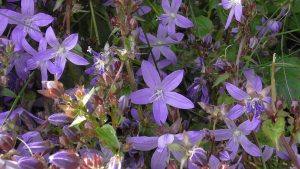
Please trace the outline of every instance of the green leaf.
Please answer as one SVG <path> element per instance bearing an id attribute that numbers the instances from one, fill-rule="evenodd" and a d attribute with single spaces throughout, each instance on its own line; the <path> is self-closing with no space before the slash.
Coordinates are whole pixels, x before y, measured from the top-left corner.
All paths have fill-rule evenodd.
<path id="1" fill-rule="evenodd" d="M 80 124 L 86 120 L 86 117 L 84 116 L 77 116 L 73 122 L 71 123 L 69 127 L 72 127 Z"/>
<path id="2" fill-rule="evenodd" d="M 226 72 L 226 73 L 219 75 L 213 85 L 213 87 L 215 87 L 226 80 L 230 77 L 230 74 Z"/>
<path id="3" fill-rule="evenodd" d="M 3 88 L 0 92 L 0 93 L 2 96 L 6 96 L 14 98 L 16 97 L 16 94 L 14 92 L 7 88 Z"/>
<path id="4" fill-rule="evenodd" d="M 208 18 L 204 16 L 199 16 L 195 17 L 194 21 L 196 28 L 196 34 L 200 37 L 202 37 L 212 32 L 214 28 L 211 20 Z"/>
<path id="5" fill-rule="evenodd" d="M 112 126 L 108 124 L 103 125 L 105 126 L 100 127 L 102 128 L 98 127 L 96 128 L 96 132 L 101 142 L 109 148 L 116 154 L 120 146 L 120 144 L 116 135 L 116 132 Z"/>
<path id="6" fill-rule="evenodd" d="M 132 90 L 131 86 L 129 85 L 124 86 L 121 90 L 121 95 L 124 95 L 129 96 L 131 94 Z"/>
<path id="7" fill-rule="evenodd" d="M 95 87 L 93 87 L 89 92 L 87 95 L 85 95 L 82 101 L 83 105 L 87 105 L 86 104 L 94 93 L 95 91 Z"/>
<path id="8" fill-rule="evenodd" d="M 262 125 L 261 129 L 258 133 L 258 138 L 261 144 L 267 145 L 273 147 L 279 148 L 279 139 L 282 134 L 284 134 L 285 128 L 285 120 L 283 117 L 279 117 L 275 123 L 271 122 L 273 121 L 269 119 L 263 122 Z"/>

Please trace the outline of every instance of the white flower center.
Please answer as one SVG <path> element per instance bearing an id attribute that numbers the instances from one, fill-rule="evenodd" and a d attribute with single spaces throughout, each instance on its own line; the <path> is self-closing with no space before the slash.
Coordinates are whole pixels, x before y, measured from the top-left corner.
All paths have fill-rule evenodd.
<path id="1" fill-rule="evenodd" d="M 57 51 L 57 56 L 59 56 L 66 52 L 66 48 L 64 46 L 60 46 Z"/>
<path id="2" fill-rule="evenodd" d="M 170 17 L 173 19 L 175 19 L 177 15 L 176 13 L 170 13 Z"/>
<path id="3" fill-rule="evenodd" d="M 232 2 L 231 0 L 232 4 L 236 5 L 240 5 L 241 4 L 241 0 L 232 0 Z"/>
<path id="4" fill-rule="evenodd" d="M 236 129 L 235 129 L 233 133 L 233 136 L 237 138 L 239 138 L 242 134 L 240 130 Z"/>
<path id="5" fill-rule="evenodd" d="M 162 89 L 156 89 L 154 93 L 150 98 L 151 101 L 153 102 L 158 100 L 164 97 L 164 93 Z"/>

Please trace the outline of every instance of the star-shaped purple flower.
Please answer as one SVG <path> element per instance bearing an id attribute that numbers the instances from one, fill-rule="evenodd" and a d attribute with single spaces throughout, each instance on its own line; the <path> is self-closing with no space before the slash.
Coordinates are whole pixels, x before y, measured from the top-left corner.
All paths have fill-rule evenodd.
<path id="1" fill-rule="evenodd" d="M 184 70 L 178 70 L 172 73 L 166 77 L 161 81 L 161 79 L 157 71 L 151 63 L 147 61 L 143 61 L 141 66 L 143 78 L 145 82 L 149 88 L 142 89 L 134 92 L 130 95 L 132 103 L 137 104 L 145 105 L 146 104 L 153 103 L 153 112 L 155 120 L 156 120 L 157 124 L 162 125 L 160 124 L 165 123 L 168 115 L 168 111 L 167 104 L 177 108 L 184 109 L 190 109 L 194 108 L 194 104 L 187 98 L 182 95 L 172 91 L 180 84 L 183 78 Z"/>
<path id="2" fill-rule="evenodd" d="M 227 143 L 228 148 L 233 152 L 230 155 L 231 159 L 234 159 L 237 153 L 238 153 L 239 145 L 241 145 L 246 152 L 252 156 L 261 156 L 262 154 L 259 148 L 254 144 L 250 141 L 248 139 L 246 136 L 250 134 L 259 124 L 260 123 L 258 119 L 251 120 L 253 121 L 248 120 L 242 123 L 238 126 L 231 120 L 225 118 L 225 122 L 228 128 L 229 129 L 220 129 L 212 131 L 210 132 L 215 135 L 214 136 L 216 141 L 220 141 L 229 140 L 228 145 Z"/>
<path id="3" fill-rule="evenodd" d="M 165 13 L 160 16 L 159 15 L 159 19 L 162 23 L 162 24 L 167 26 L 168 32 L 170 34 L 174 34 L 176 31 L 176 26 L 183 28 L 189 28 L 193 26 L 193 23 L 187 18 L 177 13 L 182 3 L 182 0 L 172 0 L 172 2 L 170 6 L 169 0 L 162 0 L 162 7 Z"/>
<path id="4" fill-rule="evenodd" d="M 234 15 L 237 21 L 241 22 L 242 12 L 242 4 L 241 0 L 222 0 L 221 4 L 225 10 L 231 9 L 230 10 L 230 11 L 227 21 L 225 25 L 225 30 L 228 29 L 229 26 L 232 20 L 233 16 Z"/>
<path id="5" fill-rule="evenodd" d="M 18 22 L 13 21 L 15 22 L 12 23 L 17 24 L 12 33 L 13 34 L 17 33 L 22 35 L 19 40 L 18 42 L 21 42 L 22 37 L 23 38 L 28 34 L 33 39 L 38 42 L 43 36 L 39 28 L 39 27 L 43 27 L 48 25 L 53 21 L 53 17 L 49 15 L 42 13 L 34 14 L 34 0 L 22 0 L 21 3 L 21 13 L 16 13 L 9 16 L 11 17 L 18 21 Z"/>
<path id="6" fill-rule="evenodd" d="M 52 48 L 47 50 L 43 52 L 38 53 L 35 57 L 37 62 L 38 61 L 43 61 L 55 58 L 54 64 L 58 69 L 59 67 L 59 73 L 55 73 L 55 78 L 58 80 L 61 76 L 64 70 L 67 59 L 73 63 L 73 64 L 80 65 L 86 65 L 90 63 L 85 59 L 79 55 L 71 51 L 76 45 L 78 41 L 78 34 L 72 34 L 65 39 L 61 44 L 58 40 L 52 28 L 53 27 L 49 27 L 46 32 L 46 36 L 45 37 L 48 43 Z"/>

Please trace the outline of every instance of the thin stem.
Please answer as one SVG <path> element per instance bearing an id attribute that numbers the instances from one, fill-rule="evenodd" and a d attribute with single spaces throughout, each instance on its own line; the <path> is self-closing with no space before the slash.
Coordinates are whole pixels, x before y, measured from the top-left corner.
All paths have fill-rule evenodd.
<path id="1" fill-rule="evenodd" d="M 72 0 L 67 0 L 66 3 L 66 10 L 65 15 L 66 31 L 66 35 L 70 35 L 71 29 L 71 24 L 70 21 L 71 23 L 70 19 L 71 15 L 72 10 L 71 12 L 72 6 Z"/>
<path id="2" fill-rule="evenodd" d="M 113 86 L 116 82 L 120 75 L 121 71 L 122 71 L 124 66 L 124 62 L 122 62 L 116 75 L 110 87 L 110 88 L 107 93 L 104 100 L 106 100 L 108 98 L 109 94 L 113 87 Z"/>
<path id="3" fill-rule="evenodd" d="M 100 45 L 100 41 L 98 29 L 96 20 L 95 15 L 94 9 L 93 6 L 92 0 L 89 0 L 89 4 L 91 12 L 92 23 L 94 28 L 96 38 L 97 42 L 98 47 Z"/>
<path id="4" fill-rule="evenodd" d="M 246 41 L 246 37 L 243 37 L 241 40 L 239 47 L 238 54 L 236 60 L 236 64 L 235 62 L 236 66 L 236 78 L 238 81 L 239 70 L 239 66 L 240 60 L 244 46 Z"/>
<path id="5" fill-rule="evenodd" d="M 136 86 L 134 75 L 132 68 L 132 66 L 130 62 L 130 60 L 127 60 L 125 63 L 126 68 L 129 78 L 130 83 L 133 88 L 134 88 L 135 90 Z"/>
<path id="6" fill-rule="evenodd" d="M 285 138 L 284 135 L 283 136 L 282 134 L 280 138 L 281 142 L 287 151 L 290 157 L 292 162 L 297 169 L 300 169 L 300 165 L 298 161 L 294 151 L 293 150 L 290 145 Z"/>
<path id="7" fill-rule="evenodd" d="M 27 80 L 19 93 L 15 99 L 13 103 L 11 108 L 5 118 L 5 119 L 2 124 L 0 128 L 2 128 L 3 127 L 5 123 L 8 119 L 12 113 L 15 108 L 16 108 L 18 103 L 22 96 L 25 90 L 28 85 L 30 80 L 34 74 L 34 72 L 32 72 L 29 76 Z"/>

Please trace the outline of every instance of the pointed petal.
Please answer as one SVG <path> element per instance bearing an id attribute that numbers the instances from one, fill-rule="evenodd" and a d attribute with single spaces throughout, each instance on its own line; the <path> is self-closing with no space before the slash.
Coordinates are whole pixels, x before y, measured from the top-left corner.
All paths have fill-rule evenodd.
<path id="1" fill-rule="evenodd" d="M 217 141 L 221 141 L 230 139 L 232 136 L 232 131 L 229 129 L 217 129 L 219 130 L 210 131 L 213 135 L 214 133 L 215 140 Z"/>
<path id="2" fill-rule="evenodd" d="M 163 135 L 158 138 L 158 142 L 157 147 L 161 149 L 163 149 L 168 146 L 168 145 L 173 143 L 174 139 L 174 135 L 172 134 L 165 134 Z"/>
<path id="3" fill-rule="evenodd" d="M 247 93 L 240 89 L 234 85 L 230 83 L 226 83 L 226 88 L 229 94 L 237 100 L 241 101 L 247 97 L 248 96 Z"/>
<path id="4" fill-rule="evenodd" d="M 68 60 L 72 62 L 73 64 L 78 65 L 88 65 L 89 63 L 88 61 L 81 56 L 72 52 L 68 52 L 66 56 Z"/>
<path id="5" fill-rule="evenodd" d="M 213 155 L 209 158 L 209 167 L 212 169 L 218 169 L 219 168 L 220 160 Z"/>
<path id="6" fill-rule="evenodd" d="M 157 32 L 157 37 L 162 38 L 166 37 L 167 35 L 167 27 L 165 25 L 161 24 L 159 24 Z"/>
<path id="7" fill-rule="evenodd" d="M 57 38 L 56 37 L 56 36 L 51 26 L 46 30 L 46 32 L 45 37 L 48 43 L 51 47 L 56 47 L 60 45 Z"/>
<path id="8" fill-rule="evenodd" d="M 160 53 L 160 47 L 153 47 L 152 50 L 152 52 L 154 56 L 155 60 L 159 60 L 160 56 L 161 51 Z M 151 53 L 150 56 L 148 57 L 151 57 Z"/>
<path id="9" fill-rule="evenodd" d="M 161 84 L 161 80 L 159 75 L 157 71 L 153 65 L 148 61 L 145 61 L 145 59 L 142 63 L 141 67 L 142 71 L 143 78 L 145 82 L 150 88 L 154 88 Z"/>
<path id="10" fill-rule="evenodd" d="M 248 120 L 245 121 L 238 126 L 239 130 L 243 132 L 242 133 L 245 135 L 249 135 L 253 130 L 255 130 L 260 123 L 260 120 L 257 118 L 253 118 L 253 120 L 252 121 Z"/>
<path id="11" fill-rule="evenodd" d="M 72 34 L 65 39 L 62 43 L 66 48 L 68 50 L 69 50 L 73 49 L 76 45 L 78 41 L 78 34 L 76 33 L 77 34 Z"/>
<path id="12" fill-rule="evenodd" d="M 169 22 L 167 26 L 168 30 L 169 35 L 170 34 L 174 34 L 176 32 L 175 21 L 170 21 L 172 22 Z"/>
<path id="13" fill-rule="evenodd" d="M 267 161 L 271 158 L 272 154 L 273 156 L 274 148 L 267 146 L 265 146 L 264 150 L 262 156 L 263 154 L 263 158 L 266 162 Z"/>
<path id="14" fill-rule="evenodd" d="M 42 38 L 39 43 L 38 51 L 41 52 L 46 51 L 47 47 L 47 40 L 44 38 Z"/>
<path id="15" fill-rule="evenodd" d="M 162 86 L 165 92 L 166 91 L 171 91 L 175 89 L 177 87 L 178 87 L 181 82 L 183 78 L 184 72 L 183 70 L 177 70 L 170 74 L 166 77 L 164 78 L 162 82 Z"/>
<path id="16" fill-rule="evenodd" d="M 177 14 L 175 21 L 175 24 L 179 27 L 184 28 L 188 28 L 193 27 L 193 25 L 192 21 L 185 17 L 181 15 Z"/>
<path id="17" fill-rule="evenodd" d="M 173 63 L 176 63 L 177 62 L 177 58 L 175 53 L 167 46 L 160 46 L 159 48 L 161 53 L 170 61 Z"/>
<path id="18" fill-rule="evenodd" d="M 229 150 L 233 153 L 230 154 L 230 158 L 233 160 L 236 156 L 239 148 L 239 144 L 236 139 L 237 138 L 231 138 L 228 143 L 228 146 Z"/>
<path id="19" fill-rule="evenodd" d="M 60 71 L 60 69 L 55 66 L 50 60 L 44 62 L 47 62 L 44 64 L 46 64 L 48 69 L 50 73 L 54 75 L 55 74 L 59 73 Z"/>
<path id="20" fill-rule="evenodd" d="M 235 17 L 237 21 L 241 22 L 242 12 L 242 5 L 236 5 L 234 8 L 235 12 L 233 13 L 235 13 Z"/>
<path id="21" fill-rule="evenodd" d="M 252 87 L 257 91 L 255 92 L 258 92 L 262 90 L 262 83 L 261 78 L 255 75 L 254 70 L 255 69 L 251 69 L 244 71 L 244 76 L 246 77 L 247 81 L 251 83 Z"/>
<path id="22" fill-rule="evenodd" d="M 243 135 L 240 138 L 240 142 L 244 150 L 249 154 L 256 157 L 259 156 L 263 155 L 262 154 L 260 150 L 256 145 L 249 141 L 247 137 Z"/>
<path id="23" fill-rule="evenodd" d="M 150 89 L 150 88 L 147 88 L 143 89 L 136 91 L 132 93 L 131 92 L 130 99 L 131 97 L 131 102 L 135 104 L 147 104 L 151 103 L 151 99 L 150 99 L 153 95 L 154 94 L 153 90 Z"/>
<path id="24" fill-rule="evenodd" d="M 42 61 L 49 60 L 55 57 L 55 55 L 56 51 L 53 49 L 48 49 L 48 50 L 41 52 L 37 53 L 32 59 L 34 59 L 36 61 Z"/>
<path id="25" fill-rule="evenodd" d="M 25 51 L 31 55 L 33 56 L 34 55 L 38 52 L 34 49 L 32 47 L 27 41 L 25 38 L 23 38 L 22 43 L 22 45 Z"/>
<path id="26" fill-rule="evenodd" d="M 166 103 L 165 104 L 162 100 L 158 100 L 153 103 L 153 110 L 154 118 L 158 125 L 160 125 L 166 122 L 168 114 L 168 111 Z"/>
<path id="27" fill-rule="evenodd" d="M 226 116 L 228 116 L 226 117 L 232 120 L 234 120 L 238 118 L 246 112 L 246 108 L 245 107 L 238 104 L 233 107 L 231 109 Z"/>
<path id="28" fill-rule="evenodd" d="M 0 37 L 6 29 L 6 28 L 8 24 L 8 19 L 6 17 L 0 16 Z"/>
<path id="29" fill-rule="evenodd" d="M 228 18 L 225 25 L 225 30 L 227 30 L 232 20 L 234 13 L 234 8 L 231 8 Z"/>
<path id="30" fill-rule="evenodd" d="M 33 59 L 29 59 L 28 61 L 27 59 L 26 65 L 28 69 L 29 70 L 33 70 L 38 68 L 38 66 L 37 61 L 36 61 Z"/>
<path id="31" fill-rule="evenodd" d="M 42 81 L 47 81 L 48 80 L 48 76 L 47 67 L 43 66 L 41 66 L 41 71 L 40 69 L 41 73 Z"/>
<path id="32" fill-rule="evenodd" d="M 166 92 L 165 95 L 165 102 L 170 105 L 177 108 L 184 109 L 190 109 L 194 108 L 194 105 L 192 101 L 191 101 L 187 98 L 182 95 L 175 92 Z"/>
<path id="33" fill-rule="evenodd" d="M 43 36 L 38 26 L 32 24 L 31 27 L 34 29 L 30 29 L 30 27 L 28 33 L 31 38 L 37 42 L 39 42 L 43 37 Z"/>
<path id="34" fill-rule="evenodd" d="M 182 3 L 182 0 L 172 0 L 171 9 L 173 13 L 174 11 L 176 14 L 179 9 Z"/>
<path id="35" fill-rule="evenodd" d="M 170 5 L 169 0 L 162 0 L 162 7 L 165 13 L 171 12 L 170 11 L 170 7 L 171 9 Z"/>
<path id="36" fill-rule="evenodd" d="M 32 16 L 34 13 L 34 0 L 22 0 L 21 3 L 21 11 L 23 15 L 27 15 Z"/>
<path id="37" fill-rule="evenodd" d="M 154 153 L 151 159 L 151 168 L 154 169 L 165 169 L 167 165 L 167 163 L 169 159 L 169 153 L 167 148 L 164 148 L 162 152 L 159 152 L 157 149 Z"/>
<path id="38" fill-rule="evenodd" d="M 59 80 L 62 75 L 63 74 L 66 63 L 66 61 L 67 61 L 65 57 L 56 57 L 55 60 L 54 64 L 59 70 L 59 72 L 55 74 L 55 79 L 58 80 Z"/>
<path id="39" fill-rule="evenodd" d="M 34 15 L 32 19 L 33 19 L 33 23 L 38 26 L 41 27 L 49 25 L 54 19 L 52 16 L 42 13 L 37 13 L 39 14 Z"/>
<path id="40" fill-rule="evenodd" d="M 139 150 L 142 151 L 149 151 L 157 147 L 158 141 L 158 137 L 151 137 L 141 136 L 139 137 L 131 137 L 127 138 L 127 142 L 131 143 L 133 149 Z"/>

